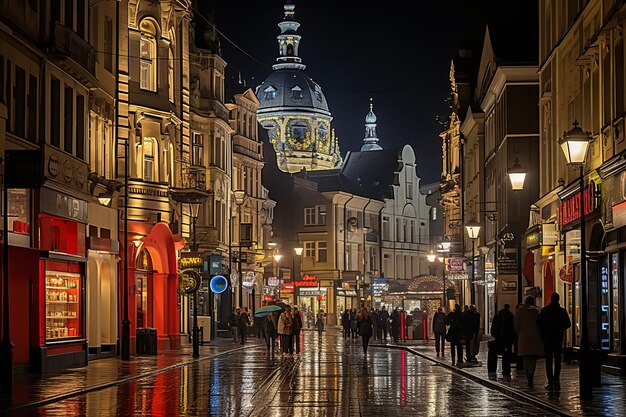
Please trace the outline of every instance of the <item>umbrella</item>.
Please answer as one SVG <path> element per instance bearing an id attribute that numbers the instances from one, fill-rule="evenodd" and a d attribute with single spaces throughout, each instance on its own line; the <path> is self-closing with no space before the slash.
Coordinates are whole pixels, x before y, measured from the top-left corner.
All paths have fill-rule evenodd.
<path id="1" fill-rule="evenodd" d="M 268 313 L 277 311 L 281 311 L 284 309 L 283 308 L 277 305 L 267 305 L 269 306 L 262 307 L 256 310 L 255 314 L 253 315 L 256 317 L 265 317 Z"/>

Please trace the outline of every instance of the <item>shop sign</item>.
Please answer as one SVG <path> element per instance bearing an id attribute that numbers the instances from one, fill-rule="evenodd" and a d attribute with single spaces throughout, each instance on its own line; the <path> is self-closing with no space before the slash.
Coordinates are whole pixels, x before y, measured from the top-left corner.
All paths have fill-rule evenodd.
<path id="1" fill-rule="evenodd" d="M 375 297 L 379 297 L 383 295 L 386 291 L 388 291 L 389 286 L 386 279 L 384 278 L 374 278 L 372 281 L 372 292 Z"/>
<path id="2" fill-rule="evenodd" d="M 196 268 L 203 268 L 204 264 L 204 261 L 202 257 L 195 255 L 187 255 L 186 257 L 184 252 L 179 260 L 179 269 Z"/>
<path id="3" fill-rule="evenodd" d="M 302 279 L 302 280 L 294 282 L 295 286 L 300 287 L 317 287 L 318 285 L 318 281 L 316 276 L 308 275 L 304 275 Z"/>
<path id="4" fill-rule="evenodd" d="M 326 294 L 326 288 L 300 288 L 299 291 L 299 296 L 325 296 Z"/>
<path id="5" fill-rule="evenodd" d="M 222 264 L 222 259 L 221 255 L 215 254 L 214 255 L 210 255 L 209 260 L 209 270 L 210 274 L 219 274 L 221 271 L 222 267 L 221 262 Z"/>
<path id="6" fill-rule="evenodd" d="M 539 228 L 537 227 L 536 229 L 530 232 L 525 235 L 526 243 L 526 248 L 530 250 L 531 249 L 535 249 L 541 246 L 541 232 Z"/>
<path id="7" fill-rule="evenodd" d="M 88 237 L 88 249 L 90 250 L 106 252 L 115 253 L 119 253 L 119 241 L 115 240 L 112 240 L 108 238 L 101 238 L 93 236 Z"/>
<path id="8" fill-rule="evenodd" d="M 564 200 L 559 207 L 559 224 L 563 226 L 567 225 L 577 220 L 581 217 L 580 200 L 580 191 L 572 196 Z M 598 187 L 596 185 L 594 181 L 590 181 L 588 186 L 584 191 L 584 211 L 585 215 L 591 214 L 599 208 L 599 194 L 596 192 Z"/>
<path id="9" fill-rule="evenodd" d="M 40 191 L 41 211 L 45 213 L 78 221 L 84 223 L 88 223 L 88 203 L 85 201 L 77 199 L 65 194 L 46 188 L 41 188 Z"/>
<path id="10" fill-rule="evenodd" d="M 450 272 L 462 272 L 466 269 L 465 268 L 464 258 L 460 257 L 452 257 L 447 259 L 447 271 Z"/>
<path id="11" fill-rule="evenodd" d="M 542 246 L 556 246 L 558 236 L 555 223 L 544 223 L 534 226 L 525 236 L 526 244 L 526 248 L 530 250 L 538 248 Z"/>
<path id="12" fill-rule="evenodd" d="M 614 228 L 618 228 L 626 225 L 626 201 L 620 203 L 613 206 L 611 210 L 612 214 L 612 224 Z"/>
<path id="13" fill-rule="evenodd" d="M 212 278 L 210 282 L 210 287 L 211 291 L 217 294 L 220 294 L 224 292 L 228 287 L 228 281 L 225 277 L 221 275 L 217 275 Z"/>
<path id="14" fill-rule="evenodd" d="M 272 276 L 267 278 L 267 286 L 270 287 L 279 287 L 280 285 L 280 279 L 277 277 Z"/>
<path id="15" fill-rule="evenodd" d="M 49 145 L 45 145 L 44 150 L 44 173 L 45 177 L 70 187 L 84 193 L 89 193 L 88 178 L 88 173 L 87 166 L 84 162 L 64 153 Z"/>
<path id="16" fill-rule="evenodd" d="M 501 253 L 497 261 L 498 274 L 513 275 L 517 274 L 518 268 L 517 261 L 517 257 L 516 253 L 510 254 L 505 253 Z"/>
<path id="17" fill-rule="evenodd" d="M 279 275 L 283 281 L 290 281 L 291 279 L 291 270 L 288 268 L 280 268 L 279 271 Z"/>
<path id="18" fill-rule="evenodd" d="M 337 295 L 339 296 L 356 297 L 357 295 L 356 290 L 352 289 L 338 289 L 337 291 Z"/>
<path id="19" fill-rule="evenodd" d="M 243 271 L 242 276 L 242 283 L 243 287 L 248 288 L 252 288 L 254 285 L 255 274 L 254 271 Z"/>
<path id="20" fill-rule="evenodd" d="M 574 283 L 574 268 L 573 263 L 569 262 L 559 269 L 559 277 L 562 281 L 570 283 Z M 578 279 L 575 280 L 578 281 Z"/>
<path id="21" fill-rule="evenodd" d="M 294 289 L 294 284 L 292 283 L 286 283 L 281 285 L 280 290 L 281 293 L 293 293 Z"/>
<path id="22" fill-rule="evenodd" d="M 516 292 L 517 290 L 517 282 L 515 281 L 502 281 L 502 285 L 501 288 L 503 292 Z"/>

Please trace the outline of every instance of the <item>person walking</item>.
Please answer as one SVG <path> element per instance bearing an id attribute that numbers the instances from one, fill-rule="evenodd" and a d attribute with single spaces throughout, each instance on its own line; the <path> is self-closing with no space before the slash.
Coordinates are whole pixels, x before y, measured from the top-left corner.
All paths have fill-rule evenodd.
<path id="1" fill-rule="evenodd" d="M 487 361 L 488 373 L 491 378 L 495 378 L 497 370 L 497 356 L 502 353 L 502 372 L 504 380 L 510 380 L 511 376 L 511 368 L 512 350 L 515 339 L 514 320 L 514 316 L 510 309 L 510 304 L 504 304 L 504 307 L 494 316 L 491 327 L 491 335 L 495 338 L 488 343 L 488 357 Z"/>
<path id="2" fill-rule="evenodd" d="M 247 312 L 245 309 L 241 311 L 240 312 L 238 323 L 238 330 L 241 342 L 240 341 L 241 345 L 244 345 L 248 330 L 249 326 L 249 317 Z"/>
<path id="3" fill-rule="evenodd" d="M 435 342 L 436 354 L 438 358 L 441 352 L 441 357 L 444 357 L 445 349 L 446 320 L 446 316 L 444 312 L 442 307 L 439 307 L 436 313 L 434 314 L 432 322 L 432 330 L 435 336 Z"/>
<path id="4" fill-rule="evenodd" d="M 564 341 L 565 331 L 571 327 L 571 322 L 567 311 L 559 305 L 560 297 L 558 293 L 552 293 L 550 304 L 542 308 L 537 318 L 537 322 L 541 335 L 545 352 L 546 368 L 548 383 L 545 387 L 545 389 L 560 391 L 560 377 L 562 357 L 562 349 Z"/>
<path id="5" fill-rule="evenodd" d="M 369 346 L 369 341 L 372 336 L 373 332 L 373 321 L 371 317 L 366 308 L 362 308 L 359 314 L 358 321 L 359 330 L 359 334 L 361 335 L 364 354 L 367 354 L 368 344 Z"/>
<path id="6" fill-rule="evenodd" d="M 357 312 L 355 308 L 352 308 L 350 312 L 350 321 L 351 335 L 352 339 L 358 338 L 357 337 L 358 326 L 357 321 Z"/>
<path id="7" fill-rule="evenodd" d="M 266 346 L 269 353 L 270 349 L 273 355 L 275 348 L 275 341 L 277 334 L 277 323 L 276 316 L 274 312 L 270 312 L 266 317 L 264 321 L 265 332 L 266 342 Z"/>
<path id="8" fill-rule="evenodd" d="M 454 311 L 450 312 L 446 318 L 446 323 L 449 327 L 446 336 L 446 340 L 450 343 L 452 363 L 452 366 L 455 366 L 455 352 L 456 354 L 456 366 L 461 367 L 463 363 L 463 349 L 462 345 L 463 339 L 462 316 L 461 308 L 459 304 L 455 304 Z"/>
<path id="9" fill-rule="evenodd" d="M 229 319 L 229 324 L 231 331 L 232 336 L 233 334 L 233 340 L 236 344 L 237 343 L 239 338 L 238 333 L 238 326 L 240 313 L 240 309 L 238 308 L 233 308 L 231 315 Z"/>
<path id="10" fill-rule="evenodd" d="M 370 316 L 372 321 L 373 329 L 373 333 L 372 335 L 374 340 L 378 340 L 380 339 L 379 332 L 379 327 L 380 323 L 378 309 L 372 309 Z"/>
<path id="11" fill-rule="evenodd" d="M 400 312 L 398 308 L 395 308 L 392 314 L 391 320 L 392 320 L 391 326 L 392 328 L 392 337 L 395 344 L 399 343 L 401 324 L 401 317 Z"/>
<path id="12" fill-rule="evenodd" d="M 324 320 L 325 322 L 324 311 L 321 309 L 317 312 L 316 321 L 315 325 L 318 331 L 318 333 L 321 337 L 323 330 L 324 332 Z"/>
<path id="13" fill-rule="evenodd" d="M 351 324 L 350 323 L 350 314 L 349 309 L 346 308 L 343 314 L 342 315 L 342 324 L 344 336 L 344 339 L 347 339 L 350 335 Z"/>
<path id="14" fill-rule="evenodd" d="M 543 356 L 543 349 L 540 330 L 537 324 L 537 320 L 540 311 L 535 305 L 535 300 L 533 296 L 529 296 L 525 299 L 525 303 L 518 310 L 514 320 L 514 329 L 518 336 L 517 355 L 523 357 L 523 366 L 529 388 L 534 385 L 534 376 L 537 358 Z"/>
<path id="15" fill-rule="evenodd" d="M 387 340 L 388 331 L 389 319 L 389 314 L 385 306 L 383 306 L 379 315 L 381 332 L 382 332 L 382 340 L 386 342 Z"/>
<path id="16" fill-rule="evenodd" d="M 465 350 L 466 362 L 474 361 L 473 360 L 472 345 L 471 341 L 473 337 L 473 314 L 468 305 L 465 305 L 463 310 L 462 317 L 463 339 L 465 343 Z"/>
<path id="17" fill-rule="evenodd" d="M 301 314 L 298 309 L 298 307 L 294 307 L 293 314 L 293 321 L 292 332 L 293 340 L 295 343 L 295 353 L 298 354 L 300 353 L 300 335 L 302 327 L 303 327 L 302 322 L 302 318 Z"/>
<path id="18" fill-rule="evenodd" d="M 471 329 L 472 335 L 471 340 L 472 362 L 478 363 L 477 357 L 480 347 L 480 318 L 481 316 L 474 304 L 470 304 L 470 310 L 472 313 L 472 322 Z"/>
<path id="19" fill-rule="evenodd" d="M 290 356 L 293 352 L 293 348 L 291 342 L 292 331 L 293 321 L 291 313 L 291 307 L 287 306 L 280 316 L 278 322 L 278 333 L 280 337 L 280 343 L 283 356 Z"/>

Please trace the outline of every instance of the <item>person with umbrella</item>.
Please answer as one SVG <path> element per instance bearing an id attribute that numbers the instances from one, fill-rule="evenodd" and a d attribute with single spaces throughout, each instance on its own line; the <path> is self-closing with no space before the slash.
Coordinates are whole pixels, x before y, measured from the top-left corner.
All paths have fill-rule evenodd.
<path id="1" fill-rule="evenodd" d="M 284 356 L 291 356 L 293 353 L 293 347 L 291 342 L 292 334 L 293 318 L 291 312 L 291 307 L 287 306 L 284 312 L 281 313 L 278 322 L 278 333 L 280 337 L 281 348 Z"/>

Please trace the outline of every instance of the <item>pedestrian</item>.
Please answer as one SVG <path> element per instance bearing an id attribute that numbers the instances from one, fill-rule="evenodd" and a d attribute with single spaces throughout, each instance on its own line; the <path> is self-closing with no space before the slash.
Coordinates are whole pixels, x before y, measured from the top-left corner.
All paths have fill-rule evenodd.
<path id="1" fill-rule="evenodd" d="M 291 343 L 293 321 L 291 313 L 291 307 L 287 306 L 280 316 L 278 322 L 277 330 L 280 337 L 280 343 L 283 356 L 291 356 L 293 353 L 293 347 Z"/>
<path id="2" fill-rule="evenodd" d="M 510 304 L 504 304 L 503 308 L 494 316 L 490 331 L 494 339 L 488 343 L 488 360 L 487 358 L 488 373 L 491 378 L 495 378 L 497 370 L 497 358 L 500 353 L 502 356 L 502 372 L 504 380 L 510 380 L 511 376 L 511 372 L 512 350 L 515 339 L 514 320 L 514 316 L 510 309 Z"/>
<path id="3" fill-rule="evenodd" d="M 265 332 L 266 342 L 266 346 L 269 353 L 271 348 L 272 355 L 274 353 L 275 345 L 275 340 L 277 336 L 277 321 L 276 316 L 274 312 L 270 312 L 266 317 L 264 321 Z"/>
<path id="4" fill-rule="evenodd" d="M 350 313 L 348 308 L 347 307 L 342 315 L 342 324 L 344 336 L 344 339 L 347 339 L 350 335 L 351 328 L 350 319 Z"/>
<path id="5" fill-rule="evenodd" d="M 565 331 L 571 327 L 571 322 L 567 311 L 559 305 L 560 297 L 558 293 L 552 293 L 550 304 L 542 308 L 538 316 L 537 322 L 541 335 L 545 352 L 546 368 L 548 383 L 545 388 L 551 390 L 560 391 L 560 378 L 562 355 L 562 349 L 564 341 Z"/>
<path id="6" fill-rule="evenodd" d="M 401 325 L 401 317 L 400 312 L 398 308 L 395 308 L 392 314 L 391 320 L 392 334 L 393 339 L 396 344 L 399 342 Z"/>
<path id="7" fill-rule="evenodd" d="M 229 324 L 231 331 L 232 336 L 233 334 L 233 340 L 236 344 L 237 343 L 239 338 L 238 333 L 238 326 L 240 313 L 240 309 L 238 308 L 233 308 L 231 315 L 229 319 Z"/>
<path id="8" fill-rule="evenodd" d="M 460 304 L 455 304 L 455 309 L 446 316 L 446 323 L 449 327 L 446 336 L 446 340 L 450 343 L 452 363 L 452 366 L 455 366 L 455 352 L 456 354 L 456 366 L 461 367 L 463 364 L 463 346 L 462 348 L 463 340 L 462 315 Z"/>
<path id="9" fill-rule="evenodd" d="M 528 296 L 525 300 L 525 302 L 518 310 L 514 320 L 514 327 L 515 331 L 518 336 L 517 355 L 523 357 L 523 366 L 529 388 L 534 385 L 534 376 L 537 358 L 543 356 L 543 349 L 540 330 L 537 324 L 537 320 L 540 311 L 535 305 L 535 300 L 533 296 Z"/>
<path id="10" fill-rule="evenodd" d="M 373 336 L 374 340 L 380 340 L 379 330 L 380 326 L 379 310 L 377 309 L 373 309 L 370 315 L 372 320 L 373 326 Z"/>
<path id="11" fill-rule="evenodd" d="M 319 333 L 320 337 L 324 329 L 324 325 L 325 319 L 324 312 L 321 308 L 317 313 L 316 317 L 316 321 L 315 325 L 318 331 L 318 335 Z"/>
<path id="12" fill-rule="evenodd" d="M 358 328 L 357 321 L 357 312 L 355 308 L 352 308 L 350 312 L 350 321 L 351 335 L 352 339 L 358 338 L 357 337 L 357 332 Z"/>
<path id="13" fill-rule="evenodd" d="M 383 306 L 379 315 L 380 323 L 380 329 L 381 327 L 383 341 L 385 341 L 386 343 L 388 332 L 389 318 L 389 314 L 385 306 Z"/>
<path id="14" fill-rule="evenodd" d="M 361 335 L 363 347 L 364 354 L 367 354 L 368 344 L 369 346 L 369 341 L 372 336 L 373 328 L 373 321 L 371 317 L 366 308 L 362 308 L 359 315 L 358 319 L 359 333 Z"/>
<path id="15" fill-rule="evenodd" d="M 246 338 L 249 326 L 249 317 L 247 312 L 245 308 L 240 312 L 238 323 L 238 330 L 242 346 L 245 342 L 245 338 Z"/>
<path id="16" fill-rule="evenodd" d="M 465 343 L 465 350 L 466 362 L 470 362 L 473 358 L 472 351 L 472 346 L 471 341 L 473 337 L 473 314 L 468 305 L 465 305 L 463 310 L 462 317 L 463 339 Z"/>
<path id="17" fill-rule="evenodd" d="M 295 353 L 298 354 L 300 353 L 300 336 L 301 330 L 303 326 L 301 313 L 299 312 L 298 307 L 294 307 L 293 314 L 293 320 L 292 333 L 293 339 L 295 343 Z"/>
<path id="18" fill-rule="evenodd" d="M 470 310 L 472 314 L 471 319 L 471 341 L 470 345 L 472 353 L 472 362 L 478 363 L 477 356 L 478 352 L 479 354 L 480 342 L 480 314 L 474 304 L 470 304 Z"/>
<path id="19" fill-rule="evenodd" d="M 446 320 L 446 316 L 444 312 L 442 307 L 439 307 L 436 313 L 434 314 L 432 322 L 432 330 L 435 336 L 435 342 L 436 354 L 438 358 L 441 352 L 441 357 L 444 357 L 445 349 Z"/>

